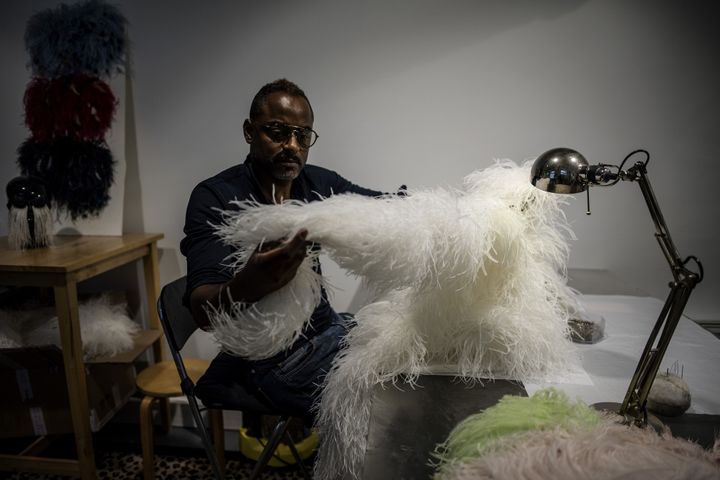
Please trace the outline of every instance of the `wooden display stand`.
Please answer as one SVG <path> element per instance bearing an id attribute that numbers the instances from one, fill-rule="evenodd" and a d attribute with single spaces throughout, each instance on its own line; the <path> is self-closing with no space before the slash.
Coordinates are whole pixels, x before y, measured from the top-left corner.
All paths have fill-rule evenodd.
<path id="1" fill-rule="evenodd" d="M 60 332 L 65 373 L 78 459 L 53 459 L 37 456 L 48 442 L 45 437 L 40 437 L 18 455 L 0 455 L 0 471 L 11 470 L 78 476 L 85 480 L 97 478 L 91 432 L 85 367 L 79 322 L 77 291 L 77 283 L 142 258 L 144 270 L 144 281 L 148 303 L 149 329 L 139 336 L 134 358 L 151 346 L 155 362 L 162 359 L 162 333 L 155 305 L 159 290 L 157 241 L 163 238 L 163 234 L 127 234 L 120 236 L 55 236 L 55 245 L 46 248 L 22 251 L 9 249 L 7 237 L 0 237 L 0 285 L 53 287 Z M 102 361 L 132 361 L 136 358 L 106 359 Z"/>

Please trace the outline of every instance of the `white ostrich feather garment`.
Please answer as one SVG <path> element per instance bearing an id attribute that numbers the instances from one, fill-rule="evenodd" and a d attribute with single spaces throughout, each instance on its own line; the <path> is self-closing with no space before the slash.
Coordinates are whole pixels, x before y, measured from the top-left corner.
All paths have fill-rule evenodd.
<path id="1" fill-rule="evenodd" d="M 344 475 L 356 476 L 364 452 L 374 384 L 402 379 L 411 383 L 429 364 L 453 365 L 462 377 L 477 378 L 507 377 L 524 381 L 535 380 L 567 369 L 574 360 L 574 351 L 566 336 L 567 318 L 576 305 L 573 293 L 566 285 L 567 237 L 571 235 L 561 208 L 562 196 L 545 193 L 529 185 L 529 163 L 522 166 L 506 161 L 467 176 L 461 189 L 435 189 L 410 192 L 406 198 L 391 196 L 375 199 L 353 195 L 337 195 L 316 203 L 287 202 L 279 206 L 240 202 L 241 212 L 227 212 L 218 232 L 225 241 L 238 247 L 234 262 L 239 269 L 259 243 L 289 236 L 304 227 L 309 231 L 306 239 L 320 243 L 332 260 L 363 279 L 379 293 L 376 301 L 357 312 L 357 325 L 346 338 L 346 348 L 336 359 L 326 381 L 318 412 L 318 427 L 323 437 L 315 472 L 317 478 L 329 479 Z M 272 304 L 258 305 L 248 324 L 247 308 L 235 308 L 236 319 L 215 315 L 211 318 L 218 330 L 217 340 L 226 350 L 257 358 L 283 349 L 297 337 L 313 309 L 300 308 L 318 300 L 322 278 L 303 273 L 273 295 Z M 278 348 L 269 350 L 263 343 L 256 352 L 248 341 L 241 352 L 235 345 L 250 331 L 259 331 L 263 324 L 274 331 L 278 321 L 287 328 Z M 293 318 L 289 329 L 282 319 Z"/>

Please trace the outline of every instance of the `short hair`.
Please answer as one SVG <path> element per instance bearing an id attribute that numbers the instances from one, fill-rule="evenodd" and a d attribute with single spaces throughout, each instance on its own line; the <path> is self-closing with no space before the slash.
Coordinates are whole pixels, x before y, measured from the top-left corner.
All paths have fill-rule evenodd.
<path id="1" fill-rule="evenodd" d="M 296 84 L 284 78 L 282 78 L 266 84 L 259 90 L 253 99 L 250 109 L 250 119 L 256 119 L 261 113 L 262 108 L 267 104 L 267 99 L 270 94 L 277 92 L 283 92 L 293 96 L 302 97 L 307 103 L 310 109 L 311 114 L 314 120 L 314 112 L 308 98 L 302 89 Z"/>

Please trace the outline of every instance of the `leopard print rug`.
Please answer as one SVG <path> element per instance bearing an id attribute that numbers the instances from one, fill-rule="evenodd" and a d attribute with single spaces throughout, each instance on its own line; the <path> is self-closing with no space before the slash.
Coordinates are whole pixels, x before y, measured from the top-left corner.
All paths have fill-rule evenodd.
<path id="1" fill-rule="evenodd" d="M 213 480 L 211 469 L 207 459 L 198 457 L 185 457 L 155 454 L 155 478 L 159 480 Z M 103 480 L 143 480 L 142 455 L 123 452 L 108 452 L 100 455 L 98 459 L 98 479 Z M 227 480 L 241 480 L 249 478 L 255 463 L 244 459 L 235 460 L 227 460 Z M 296 467 L 272 468 L 267 466 L 260 478 L 264 480 L 294 480 L 303 478 L 301 473 Z M 65 480 L 69 477 L 54 475 L 46 475 L 27 473 L 17 473 L 6 477 L 2 476 L 4 472 L 0 472 L 0 478 L 6 478 L 10 480 Z M 308 464 L 306 468 L 312 471 L 312 466 Z"/>

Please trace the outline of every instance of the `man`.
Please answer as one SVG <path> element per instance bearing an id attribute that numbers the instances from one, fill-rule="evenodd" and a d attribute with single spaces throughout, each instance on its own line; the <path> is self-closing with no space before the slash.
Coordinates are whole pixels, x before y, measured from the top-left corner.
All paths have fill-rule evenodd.
<path id="1" fill-rule="evenodd" d="M 199 184 L 192 192 L 187 209 L 181 252 L 187 257 L 188 286 L 186 300 L 198 325 L 206 329 L 210 327 L 206 307 L 227 308 L 234 301 L 255 302 L 288 283 L 294 276 L 310 245 L 306 240 L 307 230 L 301 230 L 292 238 L 269 243 L 254 253 L 242 270 L 234 273 L 222 264 L 232 250 L 216 236 L 212 227 L 223 222 L 218 210 L 237 208 L 230 201 L 253 199 L 262 203 L 280 203 L 289 199 L 312 201 L 335 194 L 351 192 L 375 197 L 381 193 L 356 186 L 330 170 L 306 164 L 309 150 L 318 138 L 313 129 L 314 113 L 304 92 L 294 83 L 281 79 L 263 86 L 252 101 L 249 118 L 243 124 L 244 138 L 251 148 L 244 164 L 234 166 Z M 287 413 L 308 418 L 323 379 L 339 347 L 340 340 L 347 330 L 346 321 L 332 309 L 323 290 L 322 297 L 301 337 L 287 350 L 267 359 L 252 361 L 222 353 L 217 356 L 204 376 L 198 383 L 196 392 L 202 400 L 218 399 L 237 382 L 277 408 Z M 320 273 L 319 263 L 315 268 Z"/>

